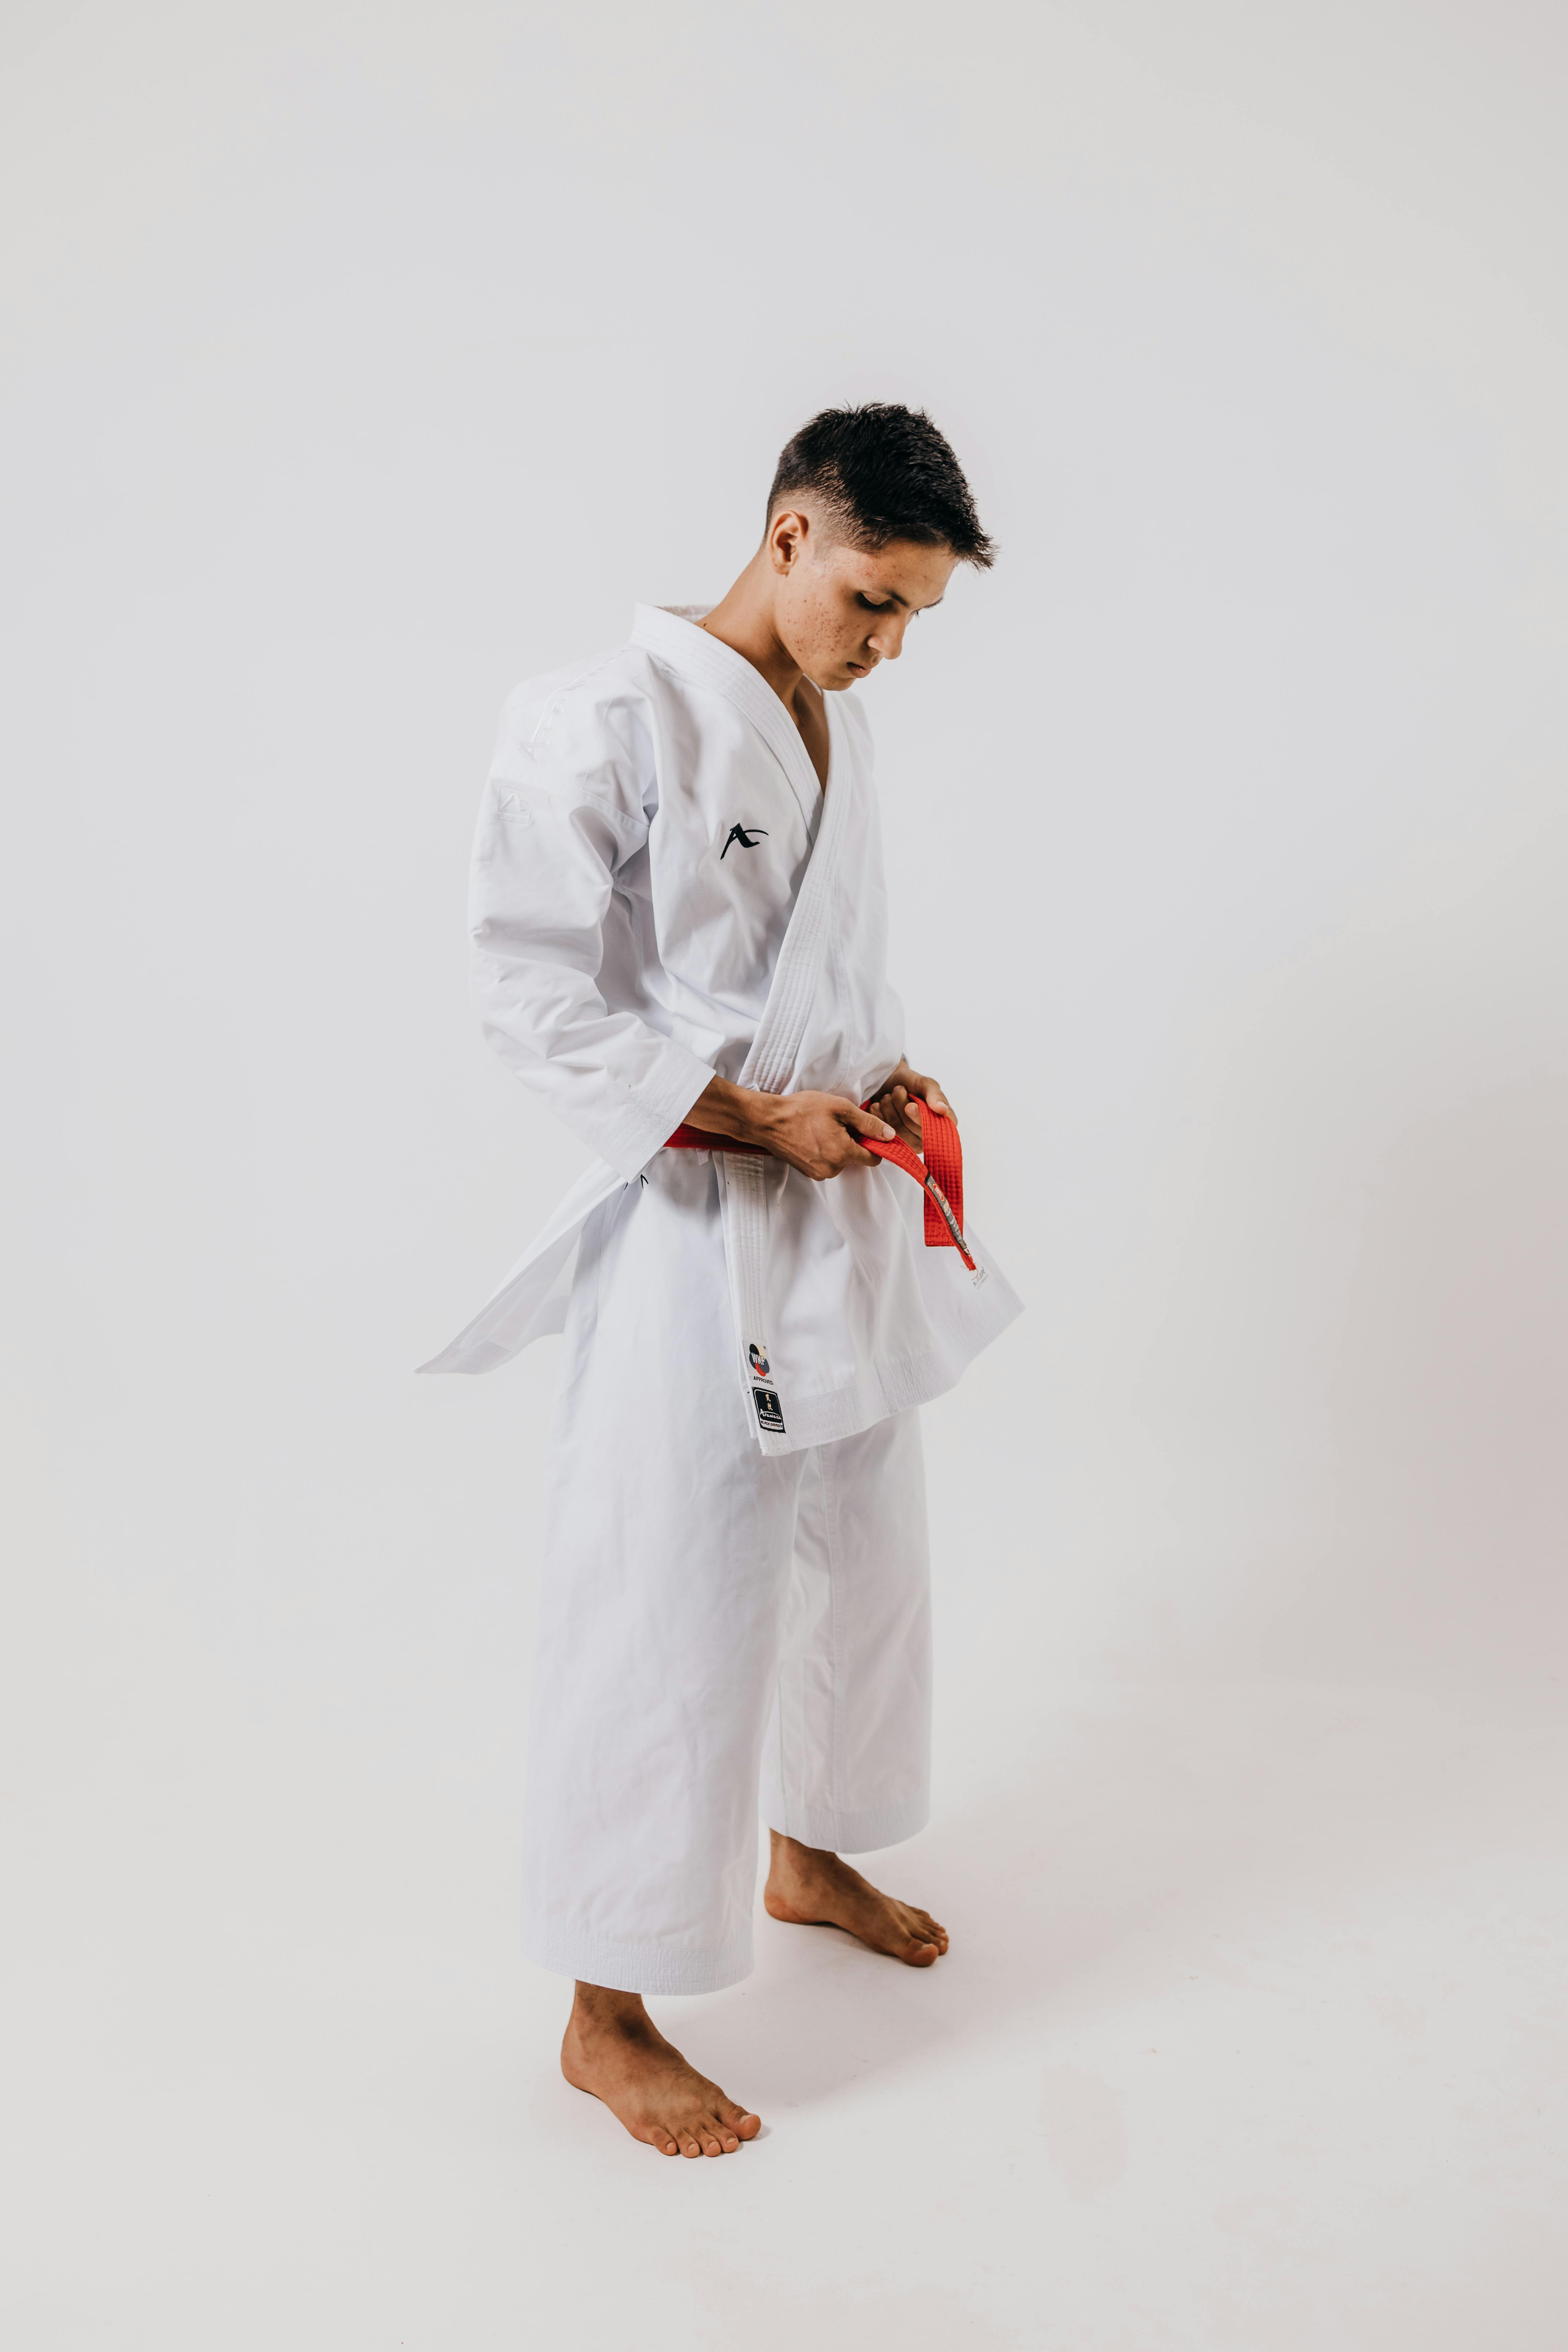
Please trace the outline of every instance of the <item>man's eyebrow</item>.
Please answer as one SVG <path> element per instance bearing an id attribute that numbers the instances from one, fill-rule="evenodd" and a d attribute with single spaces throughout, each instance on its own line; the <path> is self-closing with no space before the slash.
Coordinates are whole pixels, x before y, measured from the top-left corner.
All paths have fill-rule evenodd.
<path id="1" fill-rule="evenodd" d="M 861 593 L 879 595 L 905 609 L 914 609 L 920 611 L 933 609 L 944 600 L 942 596 L 932 600 L 930 604 L 912 608 L 908 599 L 890 587 L 873 587 Z"/>

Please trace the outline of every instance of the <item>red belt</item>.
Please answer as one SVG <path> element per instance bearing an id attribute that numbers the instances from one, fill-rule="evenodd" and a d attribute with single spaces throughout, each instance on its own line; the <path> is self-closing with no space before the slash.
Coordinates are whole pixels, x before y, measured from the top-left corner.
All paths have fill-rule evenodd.
<path id="1" fill-rule="evenodd" d="M 924 1192 L 924 1238 L 926 1246 L 956 1246 L 965 1267 L 973 1272 L 976 1265 L 964 1241 L 963 1230 L 963 1155 L 957 1124 L 912 1097 L 909 1107 L 922 1129 L 923 1159 L 900 1139 L 884 1140 L 858 1133 L 856 1139 L 867 1150 L 899 1168 L 921 1184 Z M 668 1139 L 665 1147 L 768 1156 L 763 1147 L 747 1144 L 682 1123 Z"/>

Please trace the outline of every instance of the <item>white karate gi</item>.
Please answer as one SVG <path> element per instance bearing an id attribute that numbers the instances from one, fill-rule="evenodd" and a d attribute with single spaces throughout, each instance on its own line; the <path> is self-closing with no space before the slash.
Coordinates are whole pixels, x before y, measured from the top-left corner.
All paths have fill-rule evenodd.
<path id="1" fill-rule="evenodd" d="M 715 1073 L 778 1093 L 818 1087 L 863 1100 L 903 1056 L 902 1012 L 885 978 L 886 893 L 866 720 L 847 695 L 826 697 L 831 761 L 824 792 L 788 710 L 752 665 L 681 614 L 643 607 L 626 647 L 518 689 L 508 704 L 476 836 L 470 909 L 476 994 L 488 1036 L 510 1066 L 601 1154 L 483 1309 L 426 1370 L 489 1370 L 548 1329 L 568 1334 L 552 1433 L 526 1858 L 527 1942 L 544 1965 L 613 1988 L 668 1992 L 715 1990 L 750 1970 L 759 1774 L 766 1745 L 766 1818 L 805 1843 L 855 1852 L 910 1836 L 926 1819 L 929 1661 L 923 1489 L 916 1415 L 1021 1308 L 968 1228 L 974 1274 L 952 1248 L 926 1249 L 920 1187 L 883 1165 L 815 1183 L 776 1160 L 660 1150 Z"/>

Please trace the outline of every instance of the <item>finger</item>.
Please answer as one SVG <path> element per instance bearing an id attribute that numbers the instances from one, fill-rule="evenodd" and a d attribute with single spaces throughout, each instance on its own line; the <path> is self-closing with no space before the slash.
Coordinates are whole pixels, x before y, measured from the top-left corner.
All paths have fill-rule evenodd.
<path id="1" fill-rule="evenodd" d="M 952 1109 L 944 1092 L 938 1081 L 920 1074 L 911 1074 L 910 1091 L 933 1110 L 943 1116 L 952 1117 Z"/>
<path id="2" fill-rule="evenodd" d="M 881 1114 L 863 1111 L 858 1107 L 847 1105 L 845 1110 L 838 1115 L 845 1129 L 853 1132 L 870 1134 L 884 1141 L 895 1139 L 895 1129 Z"/>
<path id="3" fill-rule="evenodd" d="M 918 1115 L 912 1108 L 907 1089 L 900 1086 L 890 1092 L 878 1107 L 884 1116 L 893 1123 L 901 1139 L 917 1150 L 921 1140 Z"/>

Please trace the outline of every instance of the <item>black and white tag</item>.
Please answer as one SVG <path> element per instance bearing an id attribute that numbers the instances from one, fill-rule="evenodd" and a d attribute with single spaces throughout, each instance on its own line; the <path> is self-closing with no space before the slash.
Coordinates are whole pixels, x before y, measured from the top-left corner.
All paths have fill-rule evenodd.
<path id="1" fill-rule="evenodd" d="M 754 1384 L 752 1391 L 761 1430 L 770 1433 L 786 1434 L 780 1400 L 776 1391 Z"/>

